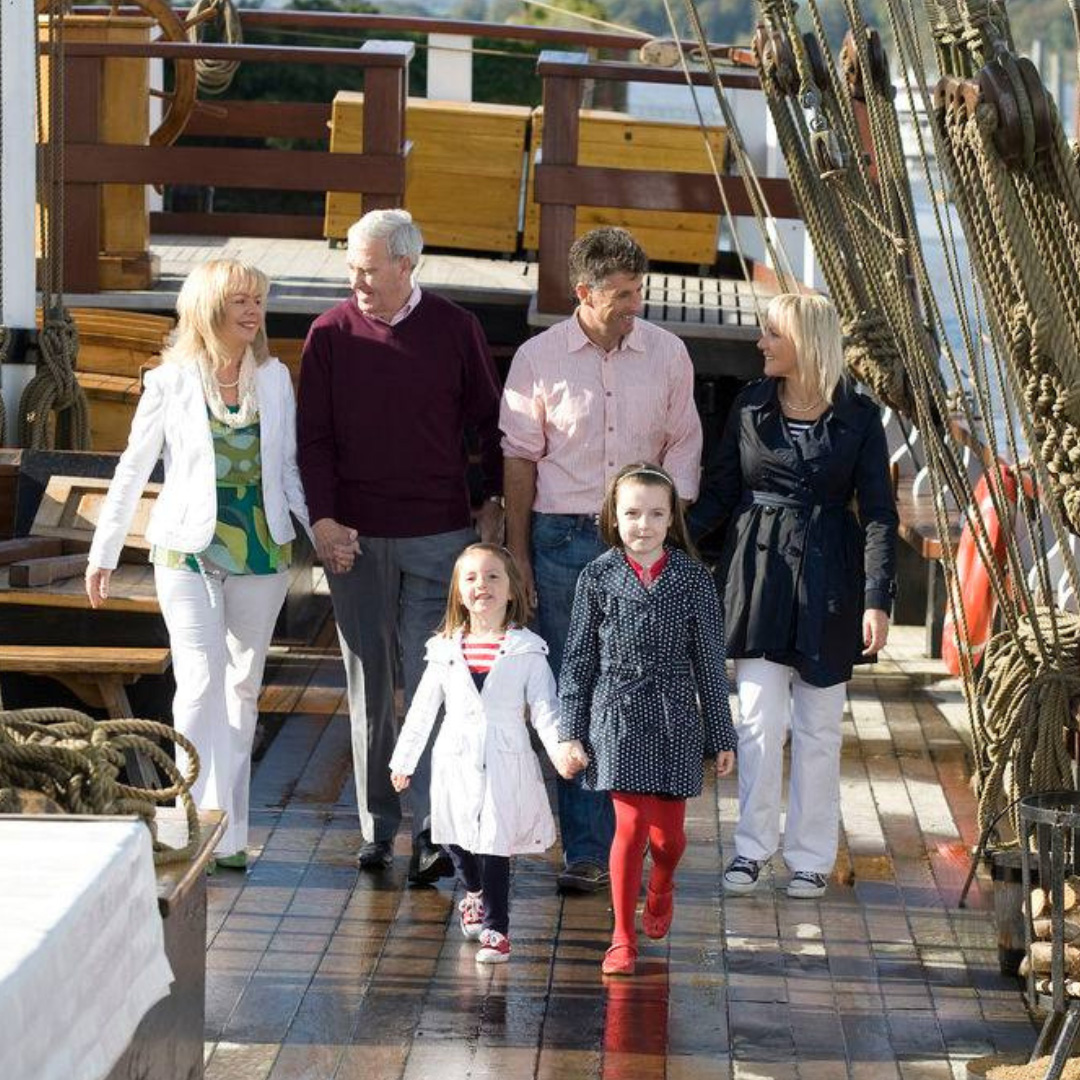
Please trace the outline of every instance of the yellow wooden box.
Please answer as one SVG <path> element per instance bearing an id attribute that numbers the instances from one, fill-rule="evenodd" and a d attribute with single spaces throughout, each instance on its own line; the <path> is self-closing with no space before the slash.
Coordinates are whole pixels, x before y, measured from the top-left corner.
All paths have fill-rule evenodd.
<path id="1" fill-rule="evenodd" d="M 596 110 L 580 110 L 578 165 L 699 173 L 712 173 L 699 126 L 631 118 L 621 113 Z M 652 260 L 712 265 L 717 251 L 719 215 L 579 206 L 576 217 L 576 236 L 602 225 L 622 226 L 630 230 Z M 534 176 L 536 152 L 542 144 L 543 108 L 539 106 L 533 113 L 525 214 L 523 247 L 530 250 L 538 249 L 540 208 L 534 200 Z M 709 139 L 718 165 L 723 166 L 727 149 L 727 131 L 723 128 L 710 128 Z"/>
<path id="2" fill-rule="evenodd" d="M 520 198 L 526 134 L 531 111 L 526 107 L 472 102 L 468 103 L 409 98 L 406 116 L 406 137 L 411 143 L 405 204 L 421 229 L 428 246 L 513 253 L 517 248 Z M 363 92 L 341 91 L 335 97 L 332 109 L 330 149 L 337 152 L 362 152 Z M 327 194 L 323 235 L 332 239 L 344 239 L 349 226 L 360 216 L 360 195 L 331 192 Z"/>

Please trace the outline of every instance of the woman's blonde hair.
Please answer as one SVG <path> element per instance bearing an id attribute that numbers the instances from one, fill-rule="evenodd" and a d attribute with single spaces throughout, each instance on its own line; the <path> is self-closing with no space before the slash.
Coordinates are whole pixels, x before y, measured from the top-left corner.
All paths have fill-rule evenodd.
<path id="1" fill-rule="evenodd" d="M 842 334 L 838 313 L 830 300 L 821 295 L 788 293 L 774 296 L 768 304 L 767 318 L 775 330 L 793 342 L 800 373 L 809 378 L 816 384 L 826 402 L 831 402 L 836 388 L 845 375 Z"/>
<path id="2" fill-rule="evenodd" d="M 491 554 L 500 559 L 505 568 L 509 583 L 509 592 L 504 629 L 512 625 L 524 626 L 528 620 L 528 605 L 524 580 L 515 560 L 509 550 L 500 545 L 489 543 L 475 543 L 465 548 L 455 562 L 451 577 L 445 615 L 437 632 L 449 638 L 469 626 L 469 613 L 462 600 L 460 590 L 460 574 L 462 564 L 468 556 L 483 553 Z"/>
<path id="3" fill-rule="evenodd" d="M 265 304 L 269 289 L 269 279 L 254 266 L 234 259 L 218 259 L 205 262 L 191 271 L 182 286 L 177 301 L 178 325 L 162 355 L 164 362 L 187 361 L 195 357 L 206 357 L 214 371 L 227 367 L 231 359 L 221 336 L 229 298 L 242 294 L 256 295 Z M 264 326 L 251 345 L 256 362 L 262 363 L 269 354 Z"/>
<path id="4" fill-rule="evenodd" d="M 675 483 L 669 473 L 658 465 L 645 462 L 636 462 L 623 467 L 609 482 L 599 516 L 599 529 L 604 542 L 613 547 L 623 549 L 624 545 L 618 530 L 617 511 L 617 496 L 620 485 L 624 482 L 631 481 L 648 486 L 664 487 L 668 490 L 672 517 L 666 540 L 671 546 L 676 547 L 696 559 L 698 555 L 689 535 Z"/>

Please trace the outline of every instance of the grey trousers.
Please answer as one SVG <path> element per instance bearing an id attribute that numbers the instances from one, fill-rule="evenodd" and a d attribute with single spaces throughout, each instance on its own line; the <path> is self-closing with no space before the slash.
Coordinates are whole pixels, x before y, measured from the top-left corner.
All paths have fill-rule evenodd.
<path id="1" fill-rule="evenodd" d="M 361 832 L 366 841 L 392 841 L 402 818 L 401 800 L 390 783 L 389 762 L 399 733 L 394 700 L 397 671 L 402 673 L 407 710 L 423 671 L 425 643 L 443 618 L 453 565 L 461 551 L 478 538 L 472 528 L 434 535 L 408 538 L 359 537 L 361 552 L 348 573 L 327 575 L 347 678 L 355 782 Z M 413 837 L 430 827 L 430 755 L 434 735 L 415 770 L 407 794 L 411 804 Z"/>

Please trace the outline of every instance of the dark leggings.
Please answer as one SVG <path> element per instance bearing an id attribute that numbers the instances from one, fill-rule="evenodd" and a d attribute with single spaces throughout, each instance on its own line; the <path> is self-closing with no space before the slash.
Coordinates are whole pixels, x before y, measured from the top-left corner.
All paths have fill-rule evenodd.
<path id="1" fill-rule="evenodd" d="M 508 857 L 492 855 L 476 855 L 456 845 L 448 845 L 448 850 L 455 867 L 458 879 L 469 892 L 482 892 L 484 910 L 483 927 L 507 935 L 509 926 L 509 895 L 510 861 Z"/>
<path id="2" fill-rule="evenodd" d="M 609 865 L 614 917 L 613 945 L 628 945 L 636 947 L 635 913 L 642 878 L 645 847 L 648 840 L 653 866 L 648 886 L 654 893 L 665 893 L 673 888 L 675 871 L 687 844 L 684 827 L 686 800 L 614 791 L 612 797 L 616 822 L 616 831 L 610 854 Z"/>

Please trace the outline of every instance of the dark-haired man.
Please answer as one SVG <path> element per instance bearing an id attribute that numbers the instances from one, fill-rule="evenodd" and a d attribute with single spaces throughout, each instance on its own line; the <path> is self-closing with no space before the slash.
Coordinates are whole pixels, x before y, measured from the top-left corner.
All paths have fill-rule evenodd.
<path id="1" fill-rule="evenodd" d="M 693 394 L 693 367 L 681 339 L 638 318 L 648 261 L 644 251 L 626 230 L 606 226 L 583 235 L 570 248 L 569 269 L 578 305 L 573 315 L 523 344 L 514 357 L 499 410 L 503 441 L 507 544 L 522 569 L 536 614 L 537 628 L 549 646 L 552 669 L 559 674 L 577 578 L 582 568 L 604 550 L 596 520 L 607 482 L 625 463 L 644 460 L 663 465 L 675 479 L 681 499 L 693 501 L 698 491 L 702 434 Z M 558 880 L 562 891 L 594 892 L 606 887 L 608 854 L 614 830 L 613 810 L 607 793 L 587 791 L 579 782 L 558 779 L 558 807 L 565 866 Z"/>

